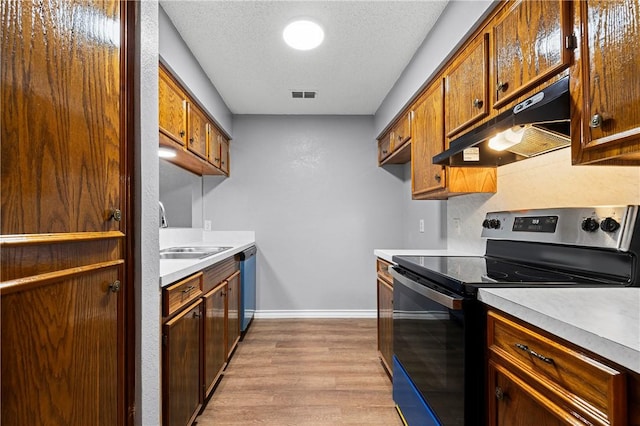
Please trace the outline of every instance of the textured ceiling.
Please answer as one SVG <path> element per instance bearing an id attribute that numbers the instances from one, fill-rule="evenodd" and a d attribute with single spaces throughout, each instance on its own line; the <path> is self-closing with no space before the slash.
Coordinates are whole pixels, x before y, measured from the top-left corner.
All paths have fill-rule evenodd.
<path id="1" fill-rule="evenodd" d="M 160 3 L 230 109 L 235 114 L 373 114 L 377 109 L 420 45 L 446 5 L 446 1 L 189 1 L 165 0 Z M 299 18 L 307 18 L 320 24 L 325 29 L 325 40 L 321 46 L 311 51 L 296 51 L 287 46 L 282 39 L 282 31 L 288 22 Z M 317 90 L 317 99 L 291 99 L 290 90 Z"/>

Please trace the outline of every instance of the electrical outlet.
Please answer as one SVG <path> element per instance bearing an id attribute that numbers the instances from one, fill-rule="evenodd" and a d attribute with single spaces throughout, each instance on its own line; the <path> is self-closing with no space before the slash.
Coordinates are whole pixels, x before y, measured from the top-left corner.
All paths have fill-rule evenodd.
<path id="1" fill-rule="evenodd" d="M 419 231 L 420 233 L 424 233 L 424 221 L 425 220 L 421 219 L 419 221 Z"/>
<path id="2" fill-rule="evenodd" d="M 204 223 L 204 230 L 207 231 L 211 231 L 211 221 L 209 220 L 205 220 Z"/>

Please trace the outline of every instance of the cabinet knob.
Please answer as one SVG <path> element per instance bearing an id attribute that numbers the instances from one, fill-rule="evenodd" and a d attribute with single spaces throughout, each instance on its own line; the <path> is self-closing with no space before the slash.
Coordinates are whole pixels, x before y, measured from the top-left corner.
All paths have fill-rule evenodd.
<path id="1" fill-rule="evenodd" d="M 121 284 L 122 283 L 118 280 L 116 280 L 111 284 L 109 286 L 109 290 L 114 293 L 116 293 L 120 290 Z"/>
<path id="2" fill-rule="evenodd" d="M 186 133 L 184 130 L 181 130 L 179 133 L 180 137 L 184 137 Z"/>
<path id="3" fill-rule="evenodd" d="M 437 172 L 434 176 L 435 180 L 439 182 L 442 180 L 440 179 L 442 179 L 440 174 L 438 173 Z"/>
<path id="4" fill-rule="evenodd" d="M 508 87 L 508 84 L 509 83 L 500 81 L 501 82 L 498 82 L 496 89 L 499 92 L 504 92 L 506 91 Z"/>
<path id="5" fill-rule="evenodd" d="M 398 135 L 398 139 L 400 142 L 403 138 L 403 136 L 402 135 Z"/>
<path id="6" fill-rule="evenodd" d="M 113 209 L 109 218 L 118 222 L 121 221 L 122 217 L 122 213 L 120 209 Z"/>
<path id="7" fill-rule="evenodd" d="M 193 145 L 194 141 L 194 140 L 193 138 L 189 138 L 189 144 L 192 145 Z"/>
<path id="8" fill-rule="evenodd" d="M 193 317 L 195 318 L 199 318 L 201 316 L 200 312 L 194 311 L 193 313 Z"/>
<path id="9" fill-rule="evenodd" d="M 495 395 L 497 400 L 498 399 L 500 401 L 504 400 L 505 394 L 501 387 L 497 386 L 495 390 Z"/>
<path id="10" fill-rule="evenodd" d="M 386 150 L 381 151 L 384 153 L 382 154 L 386 154 L 389 152 Z"/>
<path id="11" fill-rule="evenodd" d="M 605 114 L 599 114 L 597 113 L 592 116 L 590 120 L 589 125 L 591 128 L 597 128 L 601 127 L 603 123 L 609 119 L 609 117 Z"/>
<path id="12" fill-rule="evenodd" d="M 477 98 L 473 100 L 473 106 L 476 108 L 481 108 L 483 104 L 483 101 L 480 99 Z"/>

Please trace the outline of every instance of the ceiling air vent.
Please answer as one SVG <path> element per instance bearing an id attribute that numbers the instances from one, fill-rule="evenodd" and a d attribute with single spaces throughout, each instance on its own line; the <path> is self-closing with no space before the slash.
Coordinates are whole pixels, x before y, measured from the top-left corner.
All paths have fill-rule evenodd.
<path id="1" fill-rule="evenodd" d="M 292 90 L 291 92 L 292 98 L 297 99 L 315 99 L 317 95 L 317 91 L 310 91 Z"/>

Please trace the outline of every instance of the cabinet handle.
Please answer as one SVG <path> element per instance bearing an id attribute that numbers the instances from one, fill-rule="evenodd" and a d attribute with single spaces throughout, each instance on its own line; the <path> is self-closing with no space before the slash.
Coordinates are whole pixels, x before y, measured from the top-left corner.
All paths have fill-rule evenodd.
<path id="1" fill-rule="evenodd" d="M 192 138 L 189 139 L 189 143 L 191 146 L 194 142 L 194 139 Z"/>
<path id="2" fill-rule="evenodd" d="M 590 128 L 598 128 L 602 126 L 602 124 L 610 118 L 605 114 L 600 114 L 596 113 L 591 117 L 589 125 Z"/>
<path id="3" fill-rule="evenodd" d="M 382 152 L 383 154 L 387 154 L 389 152 L 387 150 L 383 150 Z"/>
<path id="4" fill-rule="evenodd" d="M 400 142 L 403 138 L 403 136 L 399 135 L 398 134 L 398 139 Z"/>
<path id="5" fill-rule="evenodd" d="M 505 92 L 508 88 L 508 83 L 506 82 L 498 82 L 497 88 L 496 88 L 498 92 Z"/>
<path id="6" fill-rule="evenodd" d="M 179 133 L 180 137 L 184 137 L 186 133 L 184 130 L 181 130 Z"/>
<path id="7" fill-rule="evenodd" d="M 110 219 L 112 219 L 118 222 L 121 221 L 122 217 L 122 213 L 120 209 L 113 209 L 110 216 Z"/>
<path id="8" fill-rule="evenodd" d="M 214 161 L 219 162 L 220 160 L 220 158 L 214 158 Z"/>
<path id="9" fill-rule="evenodd" d="M 437 172 L 434 176 L 435 180 L 439 182 L 441 181 L 441 175 L 438 173 Z"/>
<path id="10" fill-rule="evenodd" d="M 199 312 L 195 311 L 193 312 L 193 316 L 194 318 L 198 318 L 202 315 Z"/>
<path id="11" fill-rule="evenodd" d="M 116 293 L 120 290 L 121 284 L 122 283 L 118 280 L 116 280 L 111 284 L 109 286 L 109 290 L 114 293 Z"/>
<path id="12" fill-rule="evenodd" d="M 473 100 L 473 106 L 476 108 L 481 108 L 483 104 L 483 101 L 480 99 L 477 98 Z"/>
<path id="13" fill-rule="evenodd" d="M 194 286 L 192 285 L 190 286 L 181 292 L 186 293 L 190 293 L 194 288 Z"/>
<path id="14" fill-rule="evenodd" d="M 515 346 L 519 349 L 529 354 L 534 357 L 538 358 L 546 363 L 553 364 L 554 362 L 552 358 L 549 358 L 532 350 L 527 347 L 529 346 L 520 343 L 516 343 Z"/>
<path id="15" fill-rule="evenodd" d="M 505 394 L 501 387 L 497 386 L 495 390 L 495 395 L 497 400 L 498 399 L 500 401 L 504 400 L 505 396 Z"/>

